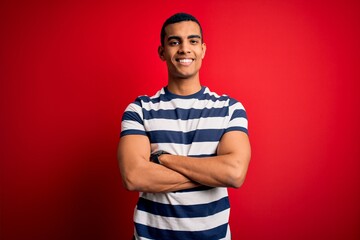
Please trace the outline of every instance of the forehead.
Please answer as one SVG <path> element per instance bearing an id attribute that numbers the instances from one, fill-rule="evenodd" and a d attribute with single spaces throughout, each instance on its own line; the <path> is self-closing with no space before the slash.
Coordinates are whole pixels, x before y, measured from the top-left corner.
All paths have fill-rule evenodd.
<path id="1" fill-rule="evenodd" d="M 195 22 L 191 21 L 184 21 L 176 23 L 167 25 L 165 28 L 165 32 L 166 36 L 173 36 L 186 37 L 192 35 L 197 35 L 201 36 L 201 33 L 199 25 Z"/>

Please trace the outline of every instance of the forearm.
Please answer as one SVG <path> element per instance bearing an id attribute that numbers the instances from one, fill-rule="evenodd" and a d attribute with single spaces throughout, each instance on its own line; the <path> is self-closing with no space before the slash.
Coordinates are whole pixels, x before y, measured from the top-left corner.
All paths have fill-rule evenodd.
<path id="1" fill-rule="evenodd" d="M 146 136 L 130 135 L 121 138 L 118 150 L 118 157 L 119 165 L 124 186 L 130 191 L 151 192 L 164 192 L 175 191 L 192 188 L 200 185 L 191 180 L 180 173 L 167 168 L 158 164 L 153 163 L 149 161 L 150 147 L 149 139 Z"/>
<path id="2" fill-rule="evenodd" d="M 132 170 L 122 174 L 123 178 L 124 185 L 127 189 L 131 191 L 148 192 L 167 192 L 176 191 L 193 188 L 199 186 L 199 184 L 191 180 L 180 173 L 155 163 L 149 162 L 145 162 L 138 166 Z"/>
<path id="3" fill-rule="evenodd" d="M 180 173 L 190 179 L 203 185 L 218 187 L 232 187 L 237 188 L 241 186 L 245 178 L 250 160 L 251 152 L 248 136 L 242 132 L 234 132 L 236 131 L 224 134 L 218 146 L 217 152 L 217 156 L 202 158 L 196 158 L 163 154 L 159 158 L 162 164 L 168 168 Z"/>
<path id="4" fill-rule="evenodd" d="M 216 187 L 234 187 L 236 188 L 241 186 L 243 182 L 246 175 L 247 169 L 247 164 L 246 160 L 242 161 L 241 157 L 230 154 L 225 155 L 203 158 L 197 158 L 181 156 L 171 155 L 164 155 L 160 156 L 161 163 L 168 168 L 173 170 L 185 176 L 194 181 L 204 185 Z"/>

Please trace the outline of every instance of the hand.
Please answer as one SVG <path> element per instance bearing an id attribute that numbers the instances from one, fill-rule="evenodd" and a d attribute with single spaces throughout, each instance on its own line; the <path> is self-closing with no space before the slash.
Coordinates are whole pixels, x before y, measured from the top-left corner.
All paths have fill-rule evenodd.
<path id="1" fill-rule="evenodd" d="M 162 164 L 161 163 L 159 159 L 160 156 L 164 154 L 170 154 L 167 152 L 162 150 L 158 150 L 160 151 L 157 151 L 151 154 L 150 159 L 150 161 L 158 164 Z"/>

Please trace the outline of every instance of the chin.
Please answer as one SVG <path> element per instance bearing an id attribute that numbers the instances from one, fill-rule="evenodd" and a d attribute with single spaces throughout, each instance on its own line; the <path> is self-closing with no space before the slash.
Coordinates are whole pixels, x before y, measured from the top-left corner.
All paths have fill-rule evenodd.
<path id="1" fill-rule="evenodd" d="M 194 77 L 195 76 L 197 75 L 195 74 L 179 74 L 175 76 L 177 78 L 186 80 L 184 79 L 190 79 Z"/>

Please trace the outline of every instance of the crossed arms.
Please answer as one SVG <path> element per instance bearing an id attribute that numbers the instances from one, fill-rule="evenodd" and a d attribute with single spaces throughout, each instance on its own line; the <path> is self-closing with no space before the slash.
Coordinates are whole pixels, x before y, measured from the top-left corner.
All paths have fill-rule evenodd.
<path id="1" fill-rule="evenodd" d="M 246 133 L 238 131 L 231 131 L 224 134 L 219 143 L 217 151 L 217 156 L 212 157 L 200 158 L 189 157 L 165 154 L 160 156 L 161 165 L 149 161 L 151 151 L 148 137 L 141 135 L 128 135 L 121 138 L 118 148 L 118 159 L 124 186 L 130 191 L 151 192 L 166 192 L 175 191 L 192 188 L 202 185 L 217 187 L 228 187 L 239 188 L 243 183 L 245 179 L 251 155 L 250 143 Z"/>

